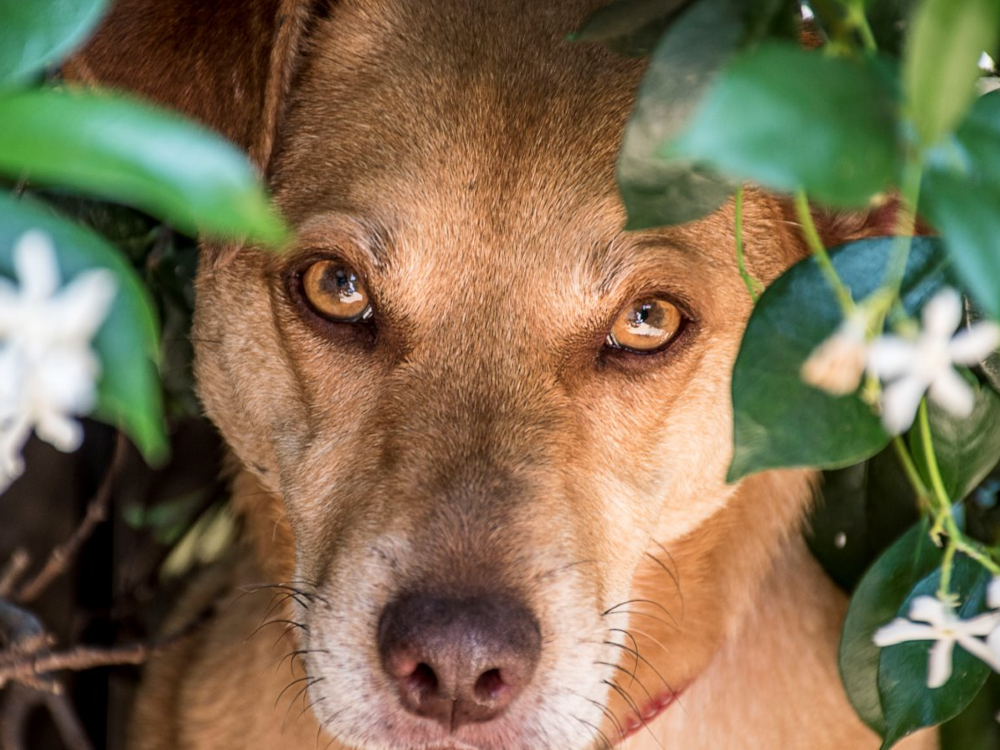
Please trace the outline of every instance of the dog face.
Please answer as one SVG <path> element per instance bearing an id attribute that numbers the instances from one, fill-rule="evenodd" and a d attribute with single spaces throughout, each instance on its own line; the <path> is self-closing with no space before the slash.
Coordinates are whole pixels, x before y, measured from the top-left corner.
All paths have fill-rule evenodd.
<path id="1" fill-rule="evenodd" d="M 264 492 L 245 502 L 267 570 L 310 591 L 298 610 L 317 720 L 347 747 L 588 748 L 648 702 L 619 673 L 640 649 L 652 699 L 695 681 L 751 593 L 740 592 L 718 562 L 754 518 L 741 499 L 747 489 L 724 484 L 731 443 L 730 374 L 751 302 L 736 270 L 731 208 L 683 227 L 627 234 L 615 179 L 616 154 L 643 66 L 597 47 L 563 40 L 601 2 L 516 3 L 343 0 L 312 20 L 301 64 L 290 79 L 268 172 L 276 201 L 298 238 L 279 255 L 245 247 L 221 259 L 207 252 L 198 277 L 197 372 L 205 408 Z M 799 253 L 776 200 L 750 192 L 745 205 L 745 237 L 756 276 L 770 281 Z M 765 566 L 769 546 L 802 510 L 802 485 L 773 492 L 772 531 L 752 533 L 761 549 L 749 577 Z"/>

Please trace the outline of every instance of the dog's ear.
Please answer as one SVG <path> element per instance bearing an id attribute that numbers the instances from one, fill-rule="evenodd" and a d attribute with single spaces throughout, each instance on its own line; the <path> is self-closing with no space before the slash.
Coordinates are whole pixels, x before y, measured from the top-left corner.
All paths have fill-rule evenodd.
<path id="1" fill-rule="evenodd" d="M 309 19 L 328 8 L 333 0 L 117 0 L 89 43 L 63 66 L 64 78 L 133 92 L 160 104 L 171 106 L 221 133 L 246 151 L 261 170 L 266 170 L 287 92 L 296 69 Z"/>

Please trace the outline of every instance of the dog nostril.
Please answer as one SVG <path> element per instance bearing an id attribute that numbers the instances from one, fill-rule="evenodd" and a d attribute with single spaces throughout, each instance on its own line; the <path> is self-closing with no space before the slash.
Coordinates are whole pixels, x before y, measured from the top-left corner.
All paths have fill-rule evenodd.
<path id="1" fill-rule="evenodd" d="M 409 687 L 415 692 L 419 694 L 435 693 L 437 691 L 439 682 L 437 676 L 432 668 L 428 665 L 420 662 L 406 678 Z"/>
<path id="2" fill-rule="evenodd" d="M 474 693 L 477 699 L 483 702 L 487 702 L 496 701 L 502 699 L 504 692 L 512 688 L 504 682 L 499 669 L 492 669 L 483 673 L 476 682 L 474 688 Z"/>

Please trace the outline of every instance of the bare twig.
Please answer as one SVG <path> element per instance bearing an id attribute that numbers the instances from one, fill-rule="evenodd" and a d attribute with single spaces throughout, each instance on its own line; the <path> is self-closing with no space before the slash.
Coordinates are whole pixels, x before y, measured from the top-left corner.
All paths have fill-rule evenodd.
<path id="1" fill-rule="evenodd" d="M 127 455 L 127 441 L 123 433 L 119 432 L 117 436 L 113 456 L 99 487 L 89 505 L 81 523 L 65 543 L 54 549 L 40 571 L 19 589 L 14 598 L 17 602 L 24 603 L 33 601 L 59 576 L 64 573 L 84 543 L 91 535 L 96 527 L 105 520 L 110 502 L 113 486 Z"/>
<path id="2" fill-rule="evenodd" d="M 10 596 L 19 582 L 30 564 L 30 557 L 26 550 L 18 548 L 11 555 L 7 563 L 0 574 L 0 598 L 5 598 Z"/>
<path id="3" fill-rule="evenodd" d="M 6 698 L 0 707 L 0 750 L 26 750 L 25 730 L 30 714 L 35 707 L 43 705 L 47 708 L 65 745 L 68 750 L 93 750 L 91 745 L 76 714 L 65 695 L 58 695 L 47 692 L 35 690 L 23 685 L 13 685 L 6 692 Z"/>

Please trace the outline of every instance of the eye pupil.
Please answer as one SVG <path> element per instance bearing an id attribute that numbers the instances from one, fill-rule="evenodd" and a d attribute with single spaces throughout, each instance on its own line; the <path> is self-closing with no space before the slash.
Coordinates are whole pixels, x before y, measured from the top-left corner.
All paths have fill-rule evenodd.
<path id="1" fill-rule="evenodd" d="M 651 353 L 665 348 L 677 334 L 683 321 L 683 317 L 677 307 L 665 299 L 653 299 L 632 303 L 616 320 L 609 334 L 609 346 L 636 353 Z"/>
<path id="2" fill-rule="evenodd" d="M 320 260 L 311 264 L 304 272 L 302 278 L 302 291 L 310 305 L 316 312 L 336 322 L 355 322 L 367 319 L 371 316 L 371 305 L 365 286 L 356 273 L 349 266 L 330 260 Z"/>

